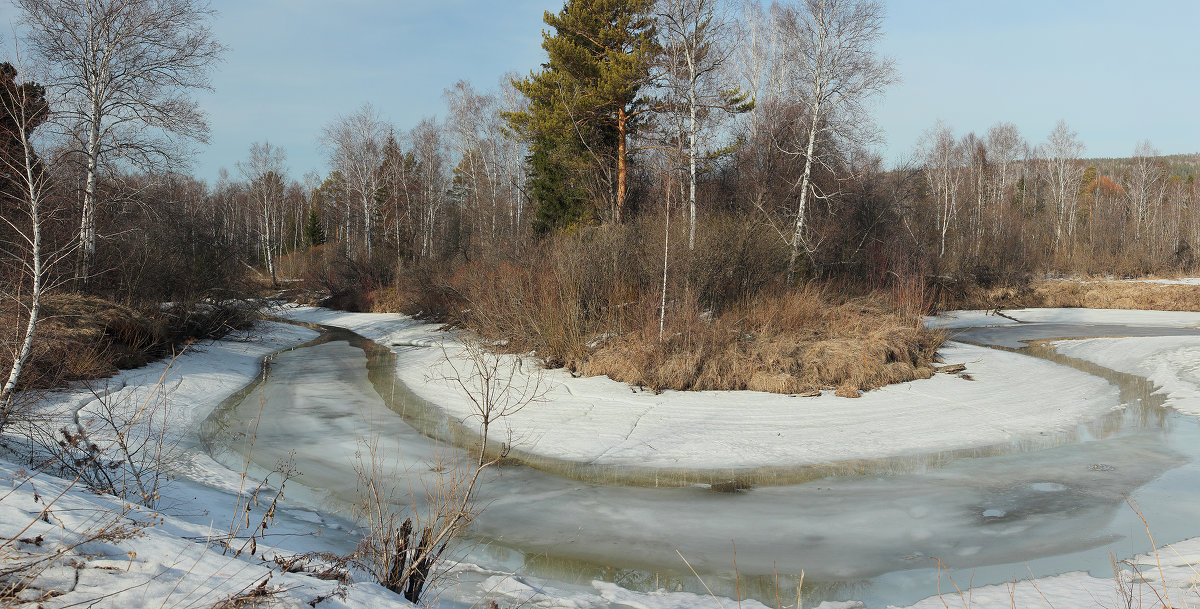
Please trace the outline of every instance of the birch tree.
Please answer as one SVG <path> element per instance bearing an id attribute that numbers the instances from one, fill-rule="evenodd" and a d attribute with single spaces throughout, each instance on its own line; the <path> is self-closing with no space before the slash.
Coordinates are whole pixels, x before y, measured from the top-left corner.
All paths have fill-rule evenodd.
<path id="1" fill-rule="evenodd" d="M 873 0 L 799 0 L 796 4 L 772 6 L 784 40 L 784 58 L 788 63 L 787 92 L 803 102 L 806 111 L 798 116 L 798 141 L 790 143 L 790 152 L 803 158 L 803 171 L 798 185 L 799 193 L 793 233 L 790 240 L 789 277 L 793 276 L 796 260 L 803 246 L 811 255 L 806 239 L 806 218 L 810 201 L 834 196 L 815 187 L 812 178 L 814 165 L 829 165 L 824 155 L 839 145 L 857 146 L 873 135 L 870 129 L 871 122 L 866 103 L 896 80 L 893 63 L 875 53 L 875 47 L 882 37 L 883 8 Z"/>
<path id="2" fill-rule="evenodd" d="M 680 111 L 686 118 L 687 198 L 689 229 L 689 250 L 694 250 L 697 218 L 696 191 L 702 120 L 715 118 L 722 112 L 748 111 L 753 105 L 745 103 L 748 97 L 735 89 L 722 87 L 721 73 L 731 55 L 726 39 L 729 29 L 725 16 L 719 9 L 717 0 L 660 0 L 657 9 L 658 29 L 663 39 L 664 54 L 672 58 L 667 73 L 682 104 Z"/>
<path id="3" fill-rule="evenodd" d="M 438 220 L 445 202 L 449 183 L 446 168 L 445 144 L 441 128 L 433 118 L 424 118 L 412 130 L 409 136 L 416 165 L 417 183 L 417 198 L 420 215 L 420 245 L 417 250 L 422 258 L 433 258 L 435 253 Z"/>
<path id="4" fill-rule="evenodd" d="M 1049 188 L 1056 212 L 1053 248 L 1056 252 L 1061 248 L 1065 240 L 1073 237 L 1077 216 L 1077 204 L 1084 169 L 1079 159 L 1085 148 L 1083 143 L 1078 140 L 1076 132 L 1072 131 L 1064 121 L 1060 120 L 1041 149 L 1045 161 Z"/>
<path id="5" fill-rule="evenodd" d="M 32 51 L 52 68 L 47 82 L 56 122 L 68 133 L 76 135 L 76 152 L 82 157 L 84 169 L 76 280 L 85 287 L 93 271 L 96 243 L 97 183 L 99 172 L 109 164 L 124 161 L 143 166 L 158 162 L 180 160 L 186 141 L 207 142 L 208 121 L 188 93 L 198 89 L 209 89 L 209 71 L 225 49 L 213 39 L 209 26 L 214 13 L 203 0 L 15 0 L 30 31 L 28 42 Z"/>
<path id="6" fill-rule="evenodd" d="M 990 191 L 991 208 L 993 216 L 992 230 L 993 236 L 999 236 L 1004 229 L 1004 223 L 1007 193 L 1016 176 L 1015 166 L 1027 145 L 1021 136 L 1017 127 L 1011 123 L 1001 122 L 990 127 L 985 138 L 988 157 L 992 164 Z"/>
<path id="7" fill-rule="evenodd" d="M 953 222 L 957 219 L 959 207 L 959 196 L 965 156 L 964 149 L 956 139 L 951 128 L 940 121 L 923 136 L 919 155 L 923 162 L 923 173 L 935 201 L 935 215 L 939 241 L 938 258 L 943 259 L 946 253 L 947 237 Z"/>
<path id="8" fill-rule="evenodd" d="M 520 235 L 525 228 L 526 222 L 525 206 L 527 199 L 524 185 L 528 174 L 526 160 L 529 150 L 524 139 L 516 136 L 507 126 L 503 116 L 528 112 L 528 101 L 513 84 L 514 75 L 507 75 L 500 80 L 498 96 L 499 114 L 489 127 L 500 144 L 499 152 L 503 170 L 503 179 L 511 194 L 508 198 L 508 217 L 510 234 L 514 236 Z"/>
<path id="9" fill-rule="evenodd" d="M 742 90 L 749 92 L 755 107 L 738 118 L 736 128 L 743 143 L 738 152 L 741 167 L 746 176 L 743 181 L 749 191 L 748 198 L 755 208 L 762 211 L 785 242 L 791 237 L 788 228 L 775 225 L 772 213 L 766 213 L 772 183 L 784 176 L 778 169 L 776 160 L 780 155 L 778 146 L 774 140 L 773 128 L 784 102 L 781 69 L 785 62 L 781 61 L 779 51 L 781 38 L 775 18 L 775 10 L 768 14 L 757 0 L 746 0 L 743 5 L 743 14 L 735 23 L 735 35 L 738 40 L 732 60 L 732 69 Z"/>
<path id="10" fill-rule="evenodd" d="M 278 284 L 274 260 L 279 252 L 279 246 L 282 236 L 282 223 L 284 190 L 285 154 L 284 150 L 268 142 L 251 144 L 248 160 L 237 163 L 238 169 L 247 182 L 250 201 L 257 214 L 259 245 L 273 286 Z"/>
<path id="11" fill-rule="evenodd" d="M 370 104 L 364 104 L 355 112 L 339 119 L 324 130 L 322 138 L 331 155 L 331 163 L 341 175 L 351 195 L 357 198 L 362 216 L 363 246 L 366 255 L 369 259 L 372 253 L 373 220 L 376 215 L 376 197 L 381 185 L 380 167 L 384 164 L 384 148 L 389 128 Z"/>
<path id="12" fill-rule="evenodd" d="M 444 90 L 443 95 L 449 110 L 446 123 L 458 162 L 459 174 L 456 179 L 470 182 L 464 192 L 470 195 L 462 203 L 470 212 L 470 218 L 473 225 L 472 234 L 491 243 L 497 239 L 500 200 L 499 175 L 499 148 L 488 127 L 498 115 L 493 96 L 477 93 L 469 83 L 460 79 L 453 88 Z"/>
<path id="13" fill-rule="evenodd" d="M 1166 188 L 1166 172 L 1158 160 L 1159 153 L 1148 139 L 1139 143 L 1135 148 L 1130 168 L 1126 174 L 1125 187 L 1133 217 L 1135 239 L 1142 237 L 1142 232 L 1150 218 L 1156 203 L 1162 199 Z"/>
<path id="14" fill-rule="evenodd" d="M 18 69 L 4 62 L 0 67 L 0 194 L 3 200 L 0 204 L 0 235 L 8 236 L 0 245 L 5 264 L 15 266 L 15 289 L 4 289 L 7 298 L 11 298 L 17 315 L 14 323 L 10 369 L 0 388 L 0 432 L 4 429 L 16 413 L 14 394 L 33 347 L 49 269 L 70 250 L 52 250 L 46 246 L 43 227 L 50 215 L 44 204 L 50 175 L 45 169 L 35 149 L 33 132 L 49 118 L 49 108 L 43 87 L 32 82 L 17 84 Z M 0 340 L 8 344 L 9 337 L 3 336 Z M 25 323 L 19 324 L 23 310 Z"/>

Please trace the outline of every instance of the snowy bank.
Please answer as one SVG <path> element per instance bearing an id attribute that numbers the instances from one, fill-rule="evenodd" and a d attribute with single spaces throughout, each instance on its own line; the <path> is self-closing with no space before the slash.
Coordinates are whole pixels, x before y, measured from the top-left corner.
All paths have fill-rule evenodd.
<path id="1" fill-rule="evenodd" d="M 680 469 L 711 469 L 809 465 L 995 446 L 1069 431 L 1118 407 L 1118 390 L 1102 379 L 1036 358 L 950 342 L 940 351 L 946 362 L 966 364 L 970 379 L 945 374 L 867 392 L 857 399 L 839 398 L 829 392 L 810 398 L 746 391 L 650 393 L 604 377 L 574 378 L 565 369 L 545 372 L 550 389 L 545 399 L 503 420 L 520 450 L 542 456 L 588 464 Z M 458 387 L 442 380 L 443 340 L 448 353 L 457 354 L 454 335 L 400 315 L 347 313 L 304 307 L 289 307 L 277 312 L 292 319 L 345 327 L 398 351 L 398 377 L 421 397 L 441 407 L 452 416 L 471 425 L 472 403 Z"/>
<path id="2" fill-rule="evenodd" d="M 1055 576 L 970 588 L 967 582 L 955 582 L 964 588 L 959 592 L 950 582 L 944 582 L 942 595 L 927 598 L 904 609 L 944 609 L 948 607 L 961 607 L 973 609 L 1002 609 L 1044 607 L 1066 608 L 1119 607 L 1195 607 L 1200 601 L 1200 591 L 1197 587 L 1197 570 L 1200 566 L 1200 537 L 1160 547 L 1156 552 L 1136 556 L 1119 564 L 1117 573 L 1108 577 L 1095 577 L 1085 572 L 1073 572 Z"/>
<path id="3" fill-rule="evenodd" d="M 135 506 L 111 496 L 94 494 L 78 484 L 42 473 L 30 479 L 28 471 L 0 459 L 0 540 L 13 540 L 0 549 L 0 564 L 5 570 L 25 566 L 24 571 L 5 577 L 0 586 L 15 585 L 20 591 L 12 607 L 52 607 L 95 606 L 133 608 L 244 606 L 264 606 L 275 602 L 288 607 L 318 606 L 327 608 L 410 607 L 402 598 L 376 585 L 354 585 L 338 596 L 338 584 L 304 574 L 283 572 L 271 559 L 292 554 L 262 545 L 257 556 L 223 554 L 219 546 L 203 540 L 219 532 L 208 526 Z M 209 507 L 202 504 L 189 506 L 193 512 Z M 232 600 L 240 597 L 247 599 L 236 605 Z"/>
<path id="4" fill-rule="evenodd" d="M 1176 328 L 1181 327 L 1200 327 L 1200 312 L 1110 309 L 1058 308 L 1031 308 L 1027 309 L 1006 309 L 1002 311 L 1003 315 L 990 311 L 973 310 L 951 311 L 927 318 L 926 322 L 929 327 L 952 329 L 979 327 L 1007 326 L 1021 323 L 1072 324 Z"/>
<path id="5" fill-rule="evenodd" d="M 402 598 L 376 585 L 353 585 L 339 597 L 337 583 L 283 570 L 272 559 L 309 551 L 347 552 L 354 544 L 343 535 L 320 535 L 322 528 L 332 532 L 346 529 L 345 521 L 285 503 L 277 510 L 271 532 L 259 538 L 256 555 L 223 553 L 220 545 L 206 540 L 225 537 L 235 515 L 240 475 L 217 463 L 200 449 L 196 428 L 221 401 L 258 377 L 264 356 L 315 338 L 315 331 L 287 324 L 261 323 L 249 332 L 231 334 L 223 340 L 197 343 L 173 361 L 163 360 L 53 395 L 36 409 L 46 430 L 85 428 L 91 438 L 103 445 L 111 439 L 98 418 L 115 412 L 126 417 L 130 408 L 144 418 L 152 410 L 171 452 L 166 466 L 177 479 L 161 487 L 156 510 L 90 490 L 80 481 L 52 476 L 53 466 L 42 472 L 0 458 L 0 562 L 5 576 L 0 588 L 20 594 L 7 602 L 19 607 L 98 605 L 116 607 L 211 607 L 244 596 L 243 604 L 279 602 L 282 606 L 303 607 L 313 603 L 332 608 L 410 607 Z"/>
<path id="6" fill-rule="evenodd" d="M 1055 342 L 1054 346 L 1059 353 L 1092 362 L 1114 370 L 1147 378 L 1159 388 L 1155 392 L 1166 396 L 1164 404 L 1186 414 L 1200 417 L 1200 337 L 1190 336 L 1165 336 L 1160 337 L 1126 338 L 1098 338 Z"/>

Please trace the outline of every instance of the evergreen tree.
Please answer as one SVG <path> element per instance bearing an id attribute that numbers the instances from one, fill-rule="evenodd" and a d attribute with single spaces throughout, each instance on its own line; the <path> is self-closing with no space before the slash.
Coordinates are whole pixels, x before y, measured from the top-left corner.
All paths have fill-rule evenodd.
<path id="1" fill-rule="evenodd" d="M 316 205 L 312 205 L 309 210 L 305 227 L 304 228 L 304 237 L 306 244 L 310 247 L 318 246 L 326 243 L 326 235 L 321 220 L 320 213 Z"/>
<path id="2" fill-rule="evenodd" d="M 557 147 L 549 142 L 552 138 L 544 137 L 535 140 L 529 157 L 530 191 L 532 198 L 538 202 L 532 226 L 533 231 L 537 234 L 545 234 L 554 230 L 566 229 L 583 223 L 590 215 L 591 210 L 585 193 L 572 176 L 572 167 L 563 156 L 573 153 L 571 143 L 559 143 Z"/>
<path id="3" fill-rule="evenodd" d="M 531 188 L 538 200 L 538 227 L 563 226 L 583 217 L 586 185 L 573 176 L 590 164 L 601 164 L 603 193 L 611 193 L 612 218 L 620 223 L 625 208 L 631 153 L 628 140 L 644 126 L 646 115 L 657 107 L 643 91 L 656 77 L 652 70 L 661 51 L 652 16 L 653 0 L 569 0 L 558 15 L 546 12 L 544 20 L 554 31 L 545 30 L 543 46 L 549 56 L 541 71 L 513 83 L 531 102 L 527 111 L 505 114 L 511 126 L 531 141 Z"/>
<path id="4" fill-rule="evenodd" d="M 314 189 L 311 199 L 313 207 L 322 211 L 328 221 L 328 225 L 333 233 L 332 238 L 339 243 L 344 244 L 349 257 L 349 229 L 351 221 L 349 197 L 342 174 L 335 170 L 330 172 L 321 185 Z M 330 233 L 325 233 L 326 242 L 330 237 Z"/>

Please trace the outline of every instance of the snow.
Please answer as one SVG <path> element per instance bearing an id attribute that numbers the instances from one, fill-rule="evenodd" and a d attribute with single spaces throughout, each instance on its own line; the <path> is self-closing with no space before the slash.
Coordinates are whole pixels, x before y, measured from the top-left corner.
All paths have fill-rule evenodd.
<path id="1" fill-rule="evenodd" d="M 970 310 L 947 312 L 939 315 L 926 318 L 926 324 L 930 327 L 936 328 L 951 329 L 974 327 L 987 327 L 1012 325 L 1020 322 L 999 315 L 994 311 Z"/>
<path id="2" fill-rule="evenodd" d="M 1168 285 L 1177 285 L 1200 286 L 1200 278 L 1189 278 L 1185 277 L 1176 279 L 1162 278 L 1120 279 L 1111 278 L 1099 280 L 1083 280 L 1076 278 L 1050 278 L 1049 280 L 1053 281 L 1074 282 L 1086 284 L 1097 283 L 1146 283 Z"/>
<path id="3" fill-rule="evenodd" d="M 1190 336 L 1165 336 L 1138 338 L 1097 338 L 1056 342 L 1055 347 L 1062 354 L 1092 362 L 1114 370 L 1147 378 L 1159 387 L 1156 392 L 1167 396 L 1164 405 L 1187 414 L 1200 417 L 1200 337 Z"/>
<path id="4" fill-rule="evenodd" d="M 49 608 L 92 603 L 124 607 L 208 606 L 263 583 L 285 607 L 304 607 L 322 597 L 321 608 L 407 607 L 399 597 L 371 583 L 356 583 L 335 596 L 335 583 L 273 568 L 271 556 L 318 550 L 346 553 L 354 546 L 349 523 L 337 515 L 285 500 L 270 538 L 260 543 L 256 557 L 226 555 L 203 540 L 228 528 L 240 476 L 202 452 L 195 428 L 226 397 L 257 376 L 262 356 L 313 339 L 313 331 L 284 324 L 263 324 L 254 334 L 194 347 L 168 367 L 165 361 L 122 373 L 94 389 L 61 393 L 43 410 L 59 424 L 93 428 L 105 404 L 138 404 L 157 398 L 169 416 L 168 437 L 179 452 L 171 467 L 180 478 L 165 488 L 158 512 L 85 490 L 80 485 L 0 459 L 0 539 L 22 539 L 0 549 L 5 562 L 49 557 L 25 599 L 32 601 L 40 590 L 54 589 L 64 593 L 41 603 Z M 871 391 L 854 400 L 831 395 L 803 399 L 753 392 L 645 393 L 605 378 L 574 378 L 564 371 L 546 371 L 551 400 L 533 405 L 505 421 L 525 451 L 586 463 L 671 468 L 705 468 L 811 464 L 993 445 L 1071 430 L 1116 408 L 1116 389 L 1096 377 L 1038 359 L 952 342 L 941 353 L 948 363 L 965 363 L 972 380 L 946 375 Z M 295 320 L 343 326 L 390 347 L 400 356 L 399 378 L 421 396 L 464 421 L 471 415 L 470 401 L 437 374 L 445 352 L 457 353 L 455 335 L 398 315 L 344 313 L 291 306 L 278 312 Z M 762 607 L 759 603 L 674 591 L 636 592 L 602 581 L 576 586 L 490 571 L 474 589 L 453 591 L 459 601 L 438 601 L 448 607 L 493 597 L 510 606 L 589 608 Z M 1119 339 L 1102 338 L 1056 342 L 1062 353 L 1151 379 L 1178 410 L 1200 417 L 1200 337 L 1173 336 Z M 913 607 L 1119 606 L 1114 579 L 1081 573 L 1067 574 L 927 598 Z M 1192 539 L 1131 560 L 1142 576 L 1126 567 L 1120 576 L 1138 602 L 1157 604 L 1160 593 L 1175 606 L 1194 606 L 1195 564 L 1200 563 L 1200 539 Z M 1063 309 L 1005 311 L 1025 323 L 1136 325 L 1169 328 L 1200 326 L 1200 314 Z M 952 313 L 929 322 L 947 328 L 1012 325 L 1019 322 L 978 311 Z M 824 603 L 817 609 L 850 609 L 859 603 Z M 1036 483 L 1032 491 L 1055 493 L 1055 483 Z M 1004 518 L 1002 509 L 988 506 L 982 516 Z M 168 391 L 152 397 L 160 377 Z"/>
<path id="5" fill-rule="evenodd" d="M 1149 279 L 1145 279 L 1129 280 L 1133 282 L 1162 284 L 1167 285 L 1179 285 L 1200 286 L 1200 278 L 1160 279 L 1153 278 Z"/>
<path id="6" fill-rule="evenodd" d="M 965 363 L 972 380 L 945 374 L 870 391 L 855 399 L 838 397 L 828 390 L 818 397 L 804 398 L 752 391 L 666 392 L 659 394 L 639 390 L 605 377 L 575 378 L 564 370 L 544 371 L 549 388 L 545 401 L 534 403 L 501 421 L 516 440 L 515 447 L 525 453 L 586 464 L 679 469 L 713 469 L 808 465 L 983 447 L 1069 431 L 1118 407 L 1118 390 L 1102 379 L 1036 358 L 959 343 L 948 343 L 941 353 L 946 362 Z M 381 344 L 394 346 L 400 357 L 398 377 L 416 393 L 470 425 L 474 404 L 457 385 L 440 379 L 446 375 L 444 357 L 461 352 L 453 335 L 397 315 L 336 312 L 298 306 L 278 311 L 291 319 L 346 327 Z"/>
<path id="7" fill-rule="evenodd" d="M 19 598 L 34 601 L 51 592 L 53 601 L 41 603 L 31 602 L 26 606 L 62 607 L 97 604 L 108 607 L 208 607 L 254 588 L 266 580 L 265 589 L 287 601 L 284 606 L 299 607 L 334 592 L 335 583 L 267 567 L 270 561 L 223 555 L 219 548 L 199 541 L 213 534 L 213 528 L 135 506 L 113 497 L 86 492 L 80 485 L 42 473 L 28 482 L 28 473 L 8 462 L 0 461 L 0 539 L 22 539 L 0 551 L 4 566 L 47 560 L 26 573 L 37 573 Z M 354 586 L 345 599 L 333 596 L 320 605 L 332 609 L 408 605 L 396 602 L 393 594 L 377 586 Z M 277 550 L 263 545 L 260 554 L 272 558 Z"/>
<path id="8" fill-rule="evenodd" d="M 108 405 L 117 410 L 145 405 L 167 415 L 166 440 L 178 450 L 168 465 L 179 478 L 163 487 L 158 511 L 86 489 L 81 481 L 61 478 L 0 458 L 0 540 L 19 540 L 0 548 L 0 560 L 6 565 L 30 565 L 18 606 L 60 607 L 96 604 L 115 607 L 211 606 L 262 585 L 284 607 L 301 607 L 326 596 L 320 606 L 332 608 L 405 607 L 410 605 L 377 585 L 355 585 L 337 597 L 334 583 L 299 573 L 283 573 L 271 559 L 313 550 L 349 551 L 352 546 L 332 535 L 318 539 L 323 526 L 330 530 L 347 528 L 339 518 L 285 505 L 277 514 L 275 525 L 259 544 L 257 557 L 221 553 L 221 545 L 205 543 L 208 538 L 225 535 L 233 516 L 239 475 L 216 463 L 200 450 L 195 428 L 220 402 L 258 376 L 263 356 L 314 338 L 313 330 L 270 322 L 249 333 L 229 336 L 225 340 L 196 344 L 172 362 L 162 361 L 103 380 L 92 387 L 58 393 L 38 413 L 62 424 L 73 420 L 76 411 L 83 426 L 98 432 L 91 438 L 102 443 L 109 440 L 96 430 L 94 418 Z"/>
<path id="9" fill-rule="evenodd" d="M 513 606 L 543 609 L 602 609 L 613 605 L 638 609 L 724 609 L 729 606 L 739 606 L 744 609 L 768 609 L 765 605 L 753 600 L 734 601 L 713 596 L 705 596 L 687 592 L 671 592 L 663 590 L 647 593 L 632 592 L 610 582 L 592 581 L 593 591 L 569 591 L 554 587 L 539 579 L 503 576 L 494 576 L 484 581 L 482 588 L 491 590 L 498 599 L 503 599 Z M 823 605 L 817 609 L 834 609 L 830 606 Z"/>
<path id="10" fill-rule="evenodd" d="M 1200 590 L 1197 586 L 1200 575 L 1196 568 L 1200 563 L 1200 538 L 1165 546 L 1152 553 L 1138 555 L 1118 565 L 1119 573 L 1106 577 L 1096 577 L 1085 572 L 1072 572 L 1056 576 L 1016 581 L 1001 585 L 993 585 L 970 588 L 966 582 L 943 582 L 942 595 L 925 599 L 904 609 L 945 609 L 950 606 L 977 609 L 1004 609 L 1031 607 L 1081 608 L 1089 607 L 1195 607 L 1200 601 Z M 963 588 L 960 592 L 954 584 Z"/>
<path id="11" fill-rule="evenodd" d="M 1200 327 L 1200 312 L 1186 312 L 1112 309 L 1056 308 L 1024 309 L 1003 310 L 1004 314 L 1026 323 L 1093 324 L 1151 327 Z M 956 311 L 945 315 L 950 316 L 961 316 L 965 319 L 975 320 L 980 318 L 980 311 L 963 312 Z M 961 327 L 997 324 L 966 323 Z"/>

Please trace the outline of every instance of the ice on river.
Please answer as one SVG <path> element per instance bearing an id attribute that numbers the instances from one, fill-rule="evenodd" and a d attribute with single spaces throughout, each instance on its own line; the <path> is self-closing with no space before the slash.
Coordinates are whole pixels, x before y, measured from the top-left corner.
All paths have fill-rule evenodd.
<path id="1" fill-rule="evenodd" d="M 1103 545 L 1130 544 L 1131 519 L 1123 499 L 1186 461 L 1176 444 L 1163 442 L 1158 431 L 1167 422 L 1144 411 L 1104 409 L 1108 414 L 1081 427 L 1076 417 L 1057 432 L 996 445 L 986 459 L 883 457 L 877 474 L 835 476 L 800 485 L 758 488 L 724 495 L 698 486 L 668 489 L 634 488 L 577 482 L 525 468 L 503 468 L 490 472 L 479 497 L 485 508 L 471 530 L 486 560 L 513 572 L 532 573 L 581 585 L 614 577 L 605 567 L 619 564 L 624 584 L 653 590 L 659 585 L 692 581 L 681 555 L 725 596 L 735 595 L 728 577 L 736 550 L 738 573 L 766 599 L 775 572 L 790 576 L 805 572 L 807 585 L 826 597 L 870 599 L 874 603 L 917 599 L 929 593 L 935 556 L 952 569 L 981 570 L 979 582 L 1004 581 L 1006 565 L 1043 559 L 1045 571 L 1061 570 L 1059 558 L 1088 552 L 1107 560 Z M 325 490 L 327 499 L 346 500 L 354 494 L 355 478 L 337 470 L 337 459 L 353 459 L 369 429 L 379 430 L 380 454 L 395 455 L 417 489 L 426 483 L 440 455 L 436 446 L 389 414 L 363 375 L 366 361 L 361 351 L 341 341 L 280 355 L 272 364 L 272 378 L 262 387 L 264 420 L 276 419 L 260 431 L 260 441 L 322 448 L 297 455 L 303 483 Z M 1077 377 L 1114 395 L 1117 390 L 1102 379 L 1022 355 L 956 344 L 947 354 L 974 357 L 967 364 L 984 377 L 1009 361 L 1017 369 L 1024 384 L 1036 386 L 1028 374 L 1052 371 L 1055 379 Z M 405 346 L 395 349 L 401 376 L 434 349 L 419 347 L 413 327 L 403 325 L 387 337 Z M 1036 421 L 1055 417 L 1055 409 L 1081 392 L 1061 390 L 1015 411 Z M 827 403 L 871 408 L 867 398 L 857 401 L 831 399 Z M 930 427 L 959 425 L 961 420 L 933 420 Z M 981 382 L 939 376 L 967 388 Z M 294 406 L 297 401 L 314 401 L 316 410 Z M 995 420 L 989 413 L 974 410 L 976 419 Z M 256 457 L 264 467 L 278 454 Z M 895 417 L 890 422 L 901 435 L 905 429 Z"/>
<path id="2" fill-rule="evenodd" d="M 965 363 L 971 379 L 948 375 L 881 388 L 854 400 L 827 393 L 811 399 L 748 391 L 650 393 L 604 377 L 574 378 L 564 370 L 544 371 L 551 387 L 544 402 L 534 403 L 501 422 L 522 452 L 587 464 L 660 468 L 705 469 L 808 465 L 994 446 L 1071 432 L 1079 423 L 1094 420 L 1119 406 L 1117 390 L 1102 379 L 1040 359 L 951 342 L 940 353 L 947 363 Z M 444 380 L 443 355 L 459 353 L 453 336 L 400 316 L 335 313 L 313 308 L 289 308 L 281 312 L 291 318 L 342 325 L 383 344 L 397 345 L 397 377 L 418 395 L 444 409 L 450 416 L 470 424 L 474 404 L 458 385 Z M 414 347 L 442 342 L 446 349 Z"/>
<path id="3" fill-rule="evenodd" d="M 1098 338 L 1055 342 L 1055 347 L 1062 354 L 1092 362 L 1118 371 L 1145 377 L 1159 387 L 1158 392 L 1166 397 L 1164 405 L 1194 416 L 1200 416 L 1200 336 L 1163 336 L 1147 338 Z"/>

